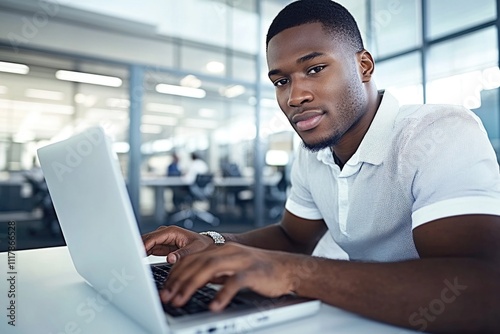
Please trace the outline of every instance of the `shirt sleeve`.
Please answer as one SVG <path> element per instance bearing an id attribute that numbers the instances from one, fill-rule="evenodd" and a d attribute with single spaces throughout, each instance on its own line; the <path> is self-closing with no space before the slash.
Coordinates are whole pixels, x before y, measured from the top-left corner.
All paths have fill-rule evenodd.
<path id="1" fill-rule="evenodd" d="M 319 210 L 314 202 L 308 187 L 307 176 L 309 175 L 310 163 L 317 160 L 315 156 L 311 156 L 301 148 L 297 152 L 295 160 L 293 162 L 291 173 L 291 187 L 290 194 L 286 202 L 285 207 L 288 211 L 297 216 L 306 219 L 315 220 L 323 218 Z"/>
<path id="2" fill-rule="evenodd" d="M 413 173 L 412 193 L 414 200 L 412 211 L 412 227 L 415 228 L 425 223 L 438 219 L 451 216 L 470 214 L 483 214 L 500 215 L 500 180 L 499 167 L 494 150 L 480 121 L 472 112 L 460 107 L 443 107 L 444 109 L 427 115 L 412 128 L 404 149 L 401 153 L 405 158 L 406 163 Z"/>

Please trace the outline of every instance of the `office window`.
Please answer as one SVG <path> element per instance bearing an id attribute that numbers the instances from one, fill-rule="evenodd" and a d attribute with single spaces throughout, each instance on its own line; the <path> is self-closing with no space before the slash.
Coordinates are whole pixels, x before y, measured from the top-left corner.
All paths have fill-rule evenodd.
<path id="1" fill-rule="evenodd" d="M 498 65 L 498 49 L 496 39 L 497 32 L 495 26 L 468 35 L 435 45 L 430 47 L 427 62 L 427 103 L 445 103 L 460 104 L 472 109 L 480 106 L 481 92 L 484 88 L 490 88 L 488 76 Z"/>
<path id="2" fill-rule="evenodd" d="M 256 77 L 256 70 L 257 72 L 256 66 L 255 57 L 245 57 L 233 56 L 231 61 L 232 65 L 231 77 L 235 79 L 248 82 L 255 85 Z"/>
<path id="3" fill-rule="evenodd" d="M 212 51 L 189 46 L 181 46 L 180 67 L 181 69 L 198 73 L 208 74 L 214 76 L 222 77 L 226 75 L 227 67 L 226 57 L 225 54 L 219 51 Z"/>
<path id="4" fill-rule="evenodd" d="M 374 56 L 379 57 L 385 56 L 416 47 L 421 43 L 421 31 L 420 24 L 421 20 L 420 1 L 414 0 L 399 1 L 391 0 L 378 0 L 372 2 L 371 25 L 371 34 L 370 43 L 367 45 Z"/>
<path id="5" fill-rule="evenodd" d="M 355 19 L 362 36 L 364 42 L 367 46 L 369 42 L 367 19 L 367 10 L 365 1 L 353 0 L 341 0 L 337 1 L 344 6 L 352 15 Z"/>
<path id="6" fill-rule="evenodd" d="M 228 21 L 228 26 L 229 42 L 227 46 L 230 49 L 249 53 L 250 54 L 256 54 L 261 36 L 256 33 L 258 30 L 259 19 L 256 10 L 256 0 L 246 0 L 244 1 L 230 1 L 227 8 L 228 14 L 226 17 Z"/>
<path id="7" fill-rule="evenodd" d="M 47 144 L 51 140 L 63 139 L 89 126 L 102 125 L 109 135 L 122 144 L 128 142 L 128 70 L 123 67 L 95 62 L 78 61 L 46 54 L 25 52 L 11 53 L 5 51 L 0 54 L 0 61 L 24 65 L 27 73 L 19 74 L 0 72 L 0 138 L 9 143 L 16 143 L 16 145 L 8 145 L 3 147 L 20 147 L 19 153 L 13 161 L 6 152 L 0 154 L 8 156 L 4 167 L 8 170 L 25 170 L 31 168 L 35 157 L 37 147 Z M 96 74 L 107 77 L 93 77 L 97 80 L 92 83 L 79 82 L 75 76 L 80 73 Z M 123 162 L 127 159 L 125 150 L 121 157 Z"/>
<path id="8" fill-rule="evenodd" d="M 477 25 L 486 22 L 496 19 L 496 0 L 476 0 L 472 1 L 468 0 L 427 0 L 428 28 L 428 37 L 432 39 Z"/>
<path id="9" fill-rule="evenodd" d="M 500 157 L 500 132 L 499 91 L 498 87 L 491 89 L 485 89 L 480 92 L 481 104 L 478 108 L 472 109 L 473 112 L 477 114 L 482 121 L 490 139 L 496 151 L 498 157 Z M 500 80 L 497 81 L 497 85 L 500 85 Z M 497 79 L 500 77 L 500 75 L 497 75 Z"/>
<path id="10" fill-rule="evenodd" d="M 414 104 L 423 103 L 422 71 L 421 70 L 421 59 L 420 52 L 413 52 L 413 53 L 403 56 L 381 62 L 376 62 L 374 79 L 379 89 L 385 89 L 393 94 L 398 99 L 401 104 Z"/>

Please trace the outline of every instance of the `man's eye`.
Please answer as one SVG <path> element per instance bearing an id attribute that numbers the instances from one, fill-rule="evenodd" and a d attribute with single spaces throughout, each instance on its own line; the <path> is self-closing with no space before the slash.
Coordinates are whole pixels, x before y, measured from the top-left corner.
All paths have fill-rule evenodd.
<path id="1" fill-rule="evenodd" d="M 274 86 L 281 86 L 286 84 L 287 82 L 288 84 L 288 80 L 286 79 L 281 79 L 277 80 L 273 82 Z"/>
<path id="2" fill-rule="evenodd" d="M 315 74 L 321 71 L 326 67 L 324 66 L 320 65 L 322 66 L 316 66 L 310 69 L 309 68 L 308 74 Z"/>

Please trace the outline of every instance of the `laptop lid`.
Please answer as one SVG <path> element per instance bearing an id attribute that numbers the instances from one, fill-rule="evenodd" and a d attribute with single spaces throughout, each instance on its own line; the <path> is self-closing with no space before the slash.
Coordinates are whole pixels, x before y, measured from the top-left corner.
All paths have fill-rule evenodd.
<path id="1" fill-rule="evenodd" d="M 110 141 L 100 126 L 89 129 L 66 140 L 43 147 L 38 150 L 39 159 L 70 255 L 77 271 L 99 294 L 103 300 L 112 303 L 151 332 L 163 332 L 167 331 L 164 313 L 158 300 L 158 295 L 150 274 L 145 268 L 143 260 L 146 256 L 134 214 L 121 172 L 117 155 L 112 150 Z M 84 313 L 86 309 L 76 310 Z"/>
<path id="2" fill-rule="evenodd" d="M 97 292 L 104 302 L 110 302 L 149 331 L 156 333 L 171 331 L 176 333 L 191 332 L 213 332 L 213 328 L 223 331 L 246 331 L 262 326 L 310 315 L 319 310 L 320 301 L 297 298 L 282 298 L 272 299 L 255 296 L 255 308 L 243 310 L 222 312 L 215 314 L 209 312 L 176 318 L 165 315 L 153 279 L 140 234 L 120 168 L 117 155 L 113 152 L 110 141 L 101 127 L 94 127 L 67 139 L 38 149 L 39 159 L 66 242 L 76 270 Z M 85 309 L 76 311 L 84 313 Z"/>

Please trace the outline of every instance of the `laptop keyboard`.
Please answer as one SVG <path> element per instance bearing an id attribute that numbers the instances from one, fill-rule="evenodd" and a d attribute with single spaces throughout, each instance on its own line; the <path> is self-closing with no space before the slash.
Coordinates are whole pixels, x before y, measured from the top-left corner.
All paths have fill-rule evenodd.
<path id="1" fill-rule="evenodd" d="M 177 317 L 209 311 L 208 305 L 217 293 L 217 290 L 208 286 L 204 286 L 196 291 L 188 302 L 182 307 L 175 307 L 170 304 L 163 303 L 163 310 L 172 316 Z M 171 264 L 163 264 L 151 266 L 152 271 L 155 283 L 158 290 L 161 290 L 171 268 Z M 229 309 L 251 304 L 251 302 L 239 297 L 235 297 L 227 307 Z"/>

